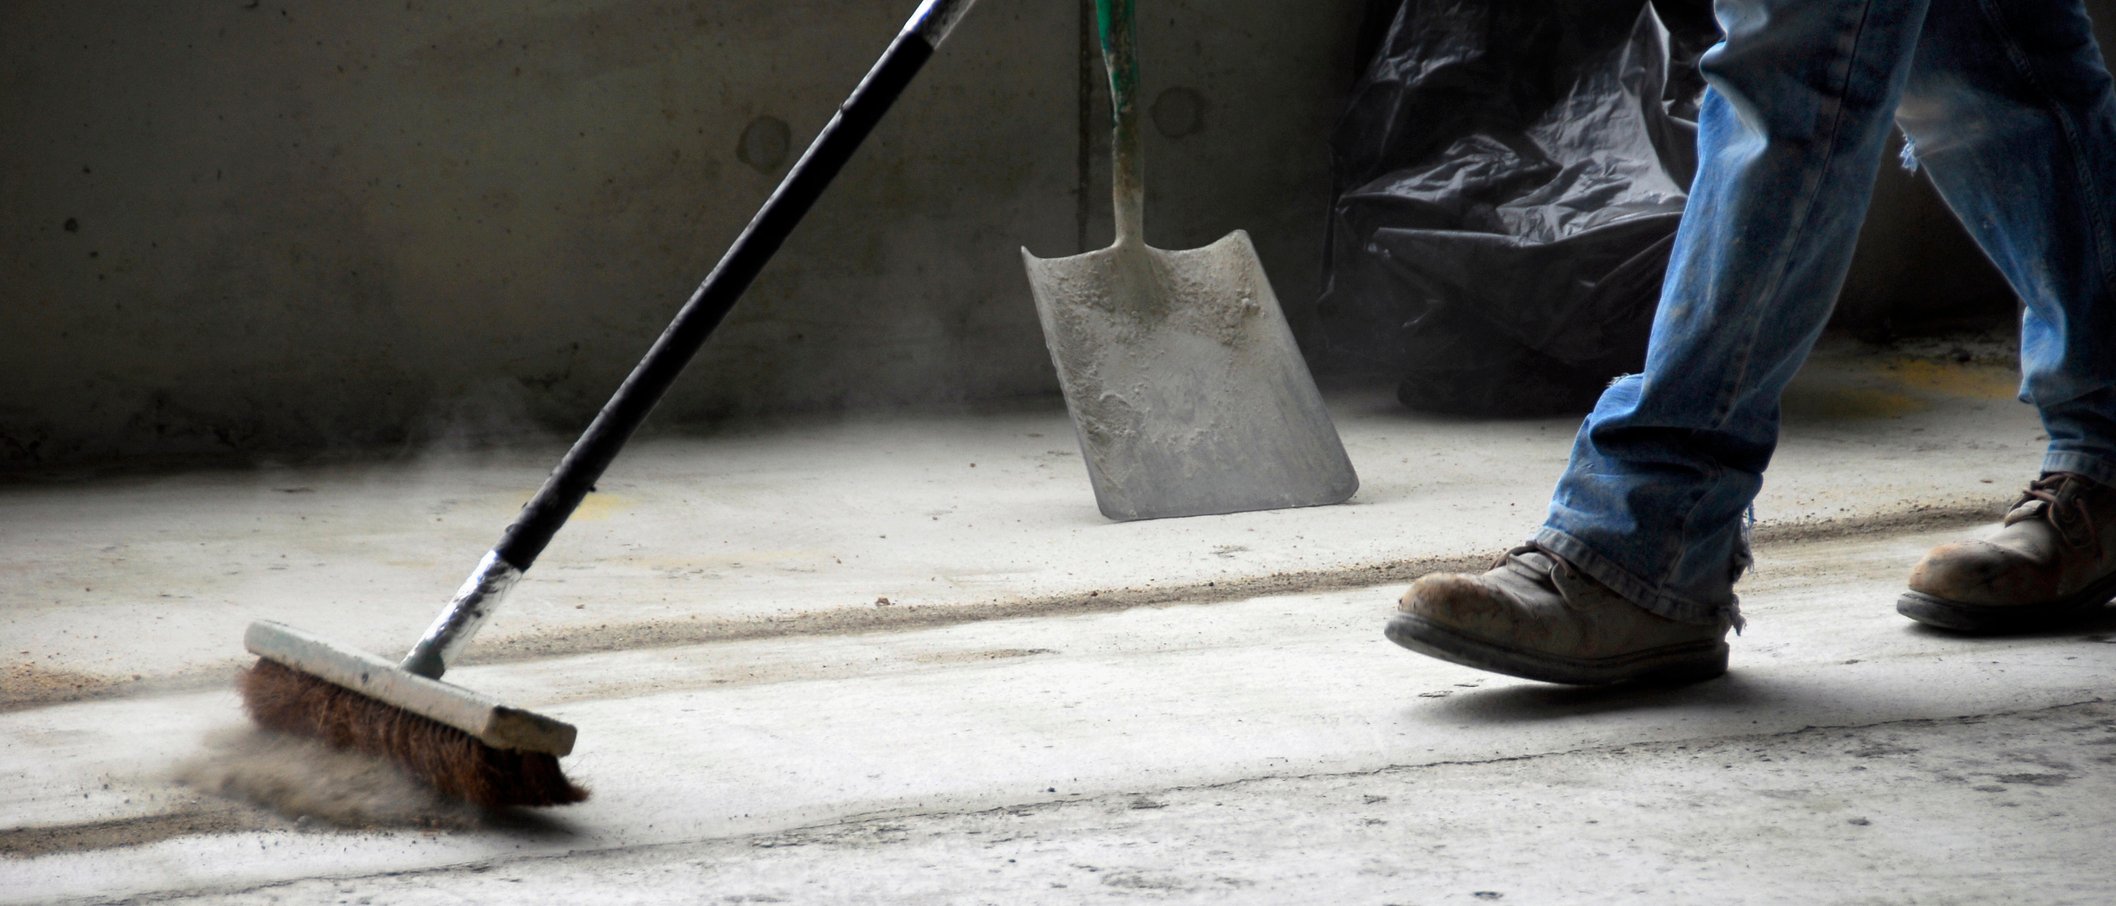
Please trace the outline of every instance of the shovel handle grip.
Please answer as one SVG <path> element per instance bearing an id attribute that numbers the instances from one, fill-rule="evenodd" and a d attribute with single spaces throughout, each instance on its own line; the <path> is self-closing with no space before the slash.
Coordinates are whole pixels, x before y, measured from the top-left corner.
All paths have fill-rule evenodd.
<path id="1" fill-rule="evenodd" d="M 1134 0 L 1095 0 L 1099 37 L 1110 86 L 1113 137 L 1112 144 L 1112 194 L 1116 228 L 1116 241 L 1118 245 L 1143 244 L 1144 165 L 1139 143 L 1139 119 L 1136 100 L 1138 76 Z"/>

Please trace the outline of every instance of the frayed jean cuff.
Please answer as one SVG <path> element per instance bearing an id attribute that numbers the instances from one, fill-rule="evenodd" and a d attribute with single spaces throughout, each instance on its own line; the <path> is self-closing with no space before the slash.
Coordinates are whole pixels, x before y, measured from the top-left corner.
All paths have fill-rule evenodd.
<path id="1" fill-rule="evenodd" d="M 2092 481 L 2107 487 L 2116 487 L 2116 463 L 2090 454 L 2051 451 L 2046 454 L 2042 467 L 2043 473 L 2064 472 L 2076 473 Z"/>
<path id="2" fill-rule="evenodd" d="M 1674 621 L 1698 625 L 1730 626 L 1738 632 L 1746 623 L 1739 611 L 1738 598 L 1730 592 L 1725 604 L 1712 604 L 1695 601 L 1656 588 L 1564 532 L 1544 526 L 1533 538 L 1533 542 L 1560 556 L 1580 571 L 1606 586 L 1622 597 L 1648 611 Z"/>

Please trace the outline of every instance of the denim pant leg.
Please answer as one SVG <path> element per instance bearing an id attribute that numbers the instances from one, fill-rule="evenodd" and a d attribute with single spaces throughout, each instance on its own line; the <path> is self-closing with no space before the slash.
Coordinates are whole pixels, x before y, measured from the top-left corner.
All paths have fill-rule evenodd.
<path id="1" fill-rule="evenodd" d="M 2051 440 L 2042 470 L 2074 472 L 2116 486 L 2116 96 L 2081 0 L 1933 0 L 1897 117 L 1913 146 L 1905 158 L 1925 168 L 1942 195 L 2025 303 L 2022 331 L 2023 400 L 2037 405 Z"/>
<path id="2" fill-rule="evenodd" d="M 1672 620 L 1740 625 L 1733 583 L 1748 562 L 1744 519 L 1777 441 L 1780 396 L 1820 333 L 1843 282 L 1925 13 L 1925 0 L 1720 0 L 1717 9 L 1728 37 L 1700 63 L 1710 87 L 1700 118 L 1700 163 L 1652 329 L 1644 373 L 1614 382 L 1585 421 L 1536 540 L 1635 603 Z"/>

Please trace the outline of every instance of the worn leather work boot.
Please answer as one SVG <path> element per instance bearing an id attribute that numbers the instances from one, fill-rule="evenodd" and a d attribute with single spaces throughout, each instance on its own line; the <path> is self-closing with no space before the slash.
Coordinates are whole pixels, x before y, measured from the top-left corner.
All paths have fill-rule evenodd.
<path id="1" fill-rule="evenodd" d="M 1386 636 L 1405 648 L 1459 664 L 1545 682 L 1590 685 L 1635 682 L 1681 683 L 1706 679 L 1725 673 L 1727 662 L 1726 625 L 1695 625 L 1670 620 L 1638 607 L 1544 548 L 1529 544 L 1508 552 L 1491 570 L 1481 575 L 1435 574 L 1418 579 L 1400 599 L 1398 611 L 1386 626 Z"/>
<path id="2" fill-rule="evenodd" d="M 2087 615 L 2116 596 L 2116 491 L 2072 473 L 2052 473 L 2035 480 L 2004 518 L 2003 528 L 1989 539 L 1954 542 L 1933 549 L 1915 567 L 1897 607 L 1900 614 L 1925 624 L 1965 632 L 1994 633 L 2044 628 Z"/>

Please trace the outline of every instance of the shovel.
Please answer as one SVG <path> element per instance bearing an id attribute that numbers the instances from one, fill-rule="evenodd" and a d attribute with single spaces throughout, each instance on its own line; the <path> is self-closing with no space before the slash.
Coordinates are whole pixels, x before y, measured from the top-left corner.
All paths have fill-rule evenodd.
<path id="1" fill-rule="evenodd" d="M 1079 439 L 1099 509 L 1108 518 L 1123 521 L 1331 504 L 1349 499 L 1359 483 L 1246 232 L 1237 231 L 1200 250 L 1168 251 L 1148 247 L 1143 238 L 1143 162 L 1138 145 L 1137 77 L 1133 0 L 1096 0 L 1099 31 L 1112 94 L 1115 245 L 1100 251 L 1047 260 L 1022 252 L 1047 344 Z"/>

